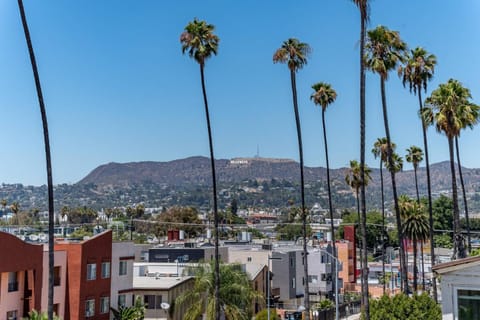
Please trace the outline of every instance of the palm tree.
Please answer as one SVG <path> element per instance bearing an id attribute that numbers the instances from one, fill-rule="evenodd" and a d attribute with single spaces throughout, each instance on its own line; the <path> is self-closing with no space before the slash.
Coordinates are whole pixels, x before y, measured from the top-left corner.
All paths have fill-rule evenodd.
<path id="1" fill-rule="evenodd" d="M 468 252 L 471 253 L 471 242 L 470 225 L 468 208 L 465 188 L 460 159 L 459 146 L 458 139 L 460 132 L 459 135 L 455 137 L 455 144 L 457 160 L 457 163 L 463 198 L 465 215 L 467 232 L 467 240 Z M 461 119 L 462 123 L 462 129 L 469 127 L 471 130 L 476 123 L 477 125 L 479 114 L 479 110 L 478 106 L 471 104 L 470 107 L 470 113 L 465 115 L 463 114 L 459 115 Z"/>
<path id="2" fill-rule="evenodd" d="M 386 163 L 387 159 L 387 141 L 385 137 L 381 138 L 378 138 L 374 145 L 372 152 L 375 158 L 380 158 L 380 169 L 379 167 L 380 175 L 381 189 L 382 225 L 382 272 L 385 276 L 385 256 L 384 258 L 385 252 L 384 244 L 385 226 L 385 208 L 384 191 L 383 168 L 383 163 Z M 386 281 L 383 281 L 383 294 L 385 294 L 386 288 Z M 391 143 L 393 151 L 397 147 L 394 143 Z"/>
<path id="3" fill-rule="evenodd" d="M 392 151 L 390 133 L 388 120 L 385 87 L 385 82 L 388 78 L 389 71 L 395 69 L 398 63 L 402 61 L 406 45 L 401 39 L 398 32 L 392 31 L 385 27 L 380 26 L 372 30 L 368 31 L 368 37 L 366 45 L 366 66 L 373 72 L 379 74 L 381 90 L 383 115 L 384 120 L 385 132 L 387 140 L 387 165 L 393 167 Z M 400 255 L 400 261 L 403 287 L 406 291 L 407 283 L 405 268 L 405 260 L 401 229 L 401 223 L 398 205 L 398 201 L 395 174 L 392 170 L 391 175 L 393 195 L 396 216 L 397 228 L 399 231 Z"/>
<path id="4" fill-rule="evenodd" d="M 429 231 L 428 219 L 425 213 L 425 208 L 421 203 L 410 200 L 410 204 L 407 208 L 405 217 L 403 223 L 403 232 L 407 238 L 411 240 L 413 244 L 414 269 L 413 270 L 414 280 L 413 282 L 414 292 L 417 292 L 418 288 L 418 275 L 417 258 L 418 248 L 417 246 L 419 241 L 423 242 L 428 237 Z"/>
<path id="5" fill-rule="evenodd" d="M 47 302 L 48 308 L 47 314 L 49 320 L 53 319 L 54 273 L 54 202 L 52 170 L 50 147 L 48 129 L 48 125 L 41 84 L 32 43 L 22 0 L 18 0 L 18 4 L 23 28 L 28 49 L 31 64 L 34 77 L 37 94 L 42 121 L 45 150 L 46 163 L 47 179 L 48 201 L 48 233 L 49 239 L 48 243 L 49 261 L 48 269 L 49 273 L 48 282 L 48 298 Z"/>
<path id="6" fill-rule="evenodd" d="M 214 213 L 214 227 L 215 239 L 214 243 L 215 249 L 215 275 L 214 279 L 215 287 L 215 301 L 218 301 L 220 288 L 219 250 L 218 213 L 217 196 L 214 151 L 207 96 L 206 91 L 204 73 L 205 61 L 217 53 L 219 38 L 213 33 L 215 26 L 202 21 L 196 20 L 196 18 L 185 27 L 185 31 L 181 34 L 180 41 L 182 45 L 182 54 L 186 53 L 198 63 L 200 67 L 200 71 L 202 90 L 204 102 L 209 142 L 210 155 L 212 178 L 212 185 Z M 216 314 L 215 319 L 220 319 L 220 305 L 215 305 Z"/>
<path id="7" fill-rule="evenodd" d="M 111 307 L 110 310 L 112 312 L 113 318 L 115 320 L 143 320 L 145 315 L 146 307 L 142 300 L 143 299 L 139 296 L 138 295 L 133 306 L 129 307 L 121 306 L 117 309 L 115 309 Z"/>
<path id="8" fill-rule="evenodd" d="M 18 225 L 20 225 L 19 217 L 18 213 L 20 212 L 20 204 L 19 206 L 18 202 L 13 202 L 10 206 L 10 211 L 14 214 L 17 226 Z"/>
<path id="9" fill-rule="evenodd" d="M 220 267 L 221 278 L 225 280 L 220 292 L 218 303 L 222 310 L 226 319 L 252 319 L 251 306 L 253 299 L 262 298 L 260 294 L 252 288 L 247 274 L 241 270 L 240 265 L 232 264 L 222 264 Z M 214 274 L 212 264 L 203 264 L 187 269 L 187 273 L 195 277 L 194 284 L 192 289 L 181 294 L 175 301 L 175 305 L 180 307 L 184 306 L 187 308 L 183 316 L 183 320 L 195 320 L 205 314 L 207 319 L 215 319 L 214 313 L 215 303 L 213 282 Z"/>
<path id="10" fill-rule="evenodd" d="M 398 73 L 402 78 L 402 80 L 404 87 L 408 81 L 410 91 L 418 95 L 419 107 L 419 113 L 423 114 L 423 102 L 421 93 L 422 89 L 426 92 L 428 83 L 432 78 L 434 73 L 434 69 L 437 62 L 435 55 L 428 53 L 425 49 L 418 47 L 410 51 L 410 53 L 406 57 L 406 61 L 404 65 L 399 67 Z M 428 203 L 429 221 L 429 231 L 431 266 L 435 265 L 434 239 L 433 216 L 431 188 L 431 182 L 429 160 L 428 145 L 426 129 L 427 125 L 421 116 L 422 128 L 424 146 L 427 180 Z M 435 302 L 438 302 L 435 276 L 433 276 L 432 283 L 432 289 Z"/>
<path id="11" fill-rule="evenodd" d="M 360 50 L 359 54 L 360 58 L 360 177 L 363 182 L 365 179 L 365 172 L 363 171 L 365 167 L 365 108 L 365 85 L 366 81 L 364 56 L 365 52 L 366 28 L 369 18 L 369 6 L 370 0 L 352 0 L 354 4 L 358 7 L 360 14 Z M 362 290 L 362 305 L 366 320 L 370 319 L 369 303 L 368 276 L 367 271 L 362 269 L 362 277 L 363 281 Z M 362 183 L 361 190 L 361 206 L 362 218 L 360 222 L 360 226 L 362 237 L 363 249 L 367 251 L 366 240 L 366 213 L 365 190 L 365 183 Z M 367 258 L 365 254 L 364 261 L 365 265 L 368 263 Z"/>
<path id="12" fill-rule="evenodd" d="M 412 145 L 410 148 L 406 149 L 407 153 L 405 157 L 406 161 L 410 163 L 412 163 L 414 169 L 414 173 L 416 192 L 417 202 L 420 202 L 419 191 L 418 187 L 417 172 L 419 164 L 423 159 L 424 154 L 421 148 Z"/>
<path id="13" fill-rule="evenodd" d="M 460 82 L 451 78 L 446 84 L 440 84 L 438 88 L 432 92 L 431 96 L 426 99 L 426 104 L 429 106 L 424 108 L 422 116 L 425 122 L 430 125 L 434 124 L 438 132 L 443 132 L 447 138 L 449 147 L 450 165 L 452 184 L 452 191 L 454 226 L 454 246 L 453 259 L 462 258 L 466 256 L 463 237 L 460 232 L 460 228 L 457 187 L 454 159 L 454 148 L 453 144 L 455 136 L 458 136 L 466 119 L 471 119 L 479 113 L 472 111 L 478 107 L 470 102 L 471 97 L 470 90 L 462 86 Z"/>
<path id="14" fill-rule="evenodd" d="M 361 170 L 360 163 L 356 160 L 350 160 L 350 167 L 345 177 L 345 181 L 355 192 L 357 207 L 357 216 L 360 225 L 361 223 L 360 200 L 359 195 L 362 185 L 367 186 L 371 179 L 370 174 L 371 170 L 366 166 L 363 171 L 366 179 L 361 180 Z M 363 266 L 367 265 L 363 259 L 363 255 L 366 254 L 366 246 L 362 245 L 366 242 L 366 237 L 363 237 L 363 232 L 359 242 L 360 252 L 360 266 L 363 273 Z M 364 279 L 362 275 L 361 279 L 362 287 L 364 286 Z M 362 183 L 363 180 L 366 183 Z"/>
<path id="15" fill-rule="evenodd" d="M 328 106 L 334 102 L 337 96 L 335 91 L 330 84 L 320 82 L 313 85 L 312 88 L 314 91 L 310 98 L 316 105 L 320 105 L 322 109 L 322 122 L 324 141 L 326 163 L 327 173 L 327 188 L 328 192 L 329 206 L 331 225 L 331 232 L 333 241 L 335 241 L 334 225 L 333 220 L 333 209 L 331 191 L 330 182 L 330 178 L 329 163 L 327 141 L 325 121 L 325 112 Z M 332 246 L 335 248 L 335 245 Z M 335 255 L 335 249 L 334 252 Z"/>
<path id="16" fill-rule="evenodd" d="M 273 56 L 273 63 L 286 63 L 290 71 L 291 85 L 292 89 L 293 103 L 297 132 L 300 165 L 301 193 L 301 198 L 303 245 L 304 269 L 305 279 L 308 279 L 307 238 L 307 225 L 306 227 L 307 213 L 305 207 L 304 176 L 303 147 L 302 141 L 300 120 L 298 108 L 296 82 L 296 75 L 297 71 L 303 68 L 307 63 L 307 58 L 311 50 L 310 45 L 301 42 L 297 39 L 291 38 L 283 42 L 280 48 L 276 50 Z M 309 304 L 309 285 L 308 280 L 305 283 L 305 306 L 306 320 L 309 320 L 310 307 Z"/>

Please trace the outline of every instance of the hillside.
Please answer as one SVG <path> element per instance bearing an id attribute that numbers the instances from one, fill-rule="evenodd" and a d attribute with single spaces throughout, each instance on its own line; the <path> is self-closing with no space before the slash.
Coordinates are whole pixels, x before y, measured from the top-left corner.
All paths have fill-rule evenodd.
<path id="1" fill-rule="evenodd" d="M 55 205 L 56 209 L 66 206 L 87 206 L 99 209 L 108 207 L 132 205 L 138 203 L 143 203 L 148 207 L 158 207 L 177 205 L 188 205 L 206 208 L 211 208 L 211 191 L 210 160 L 204 157 L 192 157 L 166 162 L 111 163 L 99 166 L 78 183 L 71 185 L 64 184 L 55 186 Z M 216 165 L 218 180 L 219 204 L 221 208 L 228 206 L 233 199 L 237 199 L 240 206 L 247 207 L 279 208 L 286 207 L 289 201 L 299 204 L 299 164 L 293 160 L 257 158 L 216 159 Z M 2 184 L 0 188 L 0 198 L 5 198 L 9 203 L 15 201 L 20 203 L 24 209 L 31 208 L 46 209 L 46 186 L 38 187 Z M 326 169 L 321 167 L 305 167 L 306 184 L 305 193 L 308 207 L 318 203 L 323 209 L 327 207 Z M 353 192 L 345 183 L 346 168 L 331 169 L 331 180 L 334 208 L 341 210 L 355 207 L 355 198 Z M 451 184 L 449 162 L 444 162 L 431 165 L 432 187 L 434 197 L 450 193 Z M 480 169 L 462 168 L 472 212 L 480 212 Z M 372 180 L 367 187 L 367 206 L 380 208 L 380 171 L 372 167 Z M 408 170 L 397 174 L 397 183 L 399 194 L 415 195 L 414 171 Z M 392 201 L 392 194 L 390 186 L 390 174 L 384 170 L 385 186 L 385 199 L 388 209 Z M 418 172 L 420 196 L 426 195 L 426 174 L 424 168 L 420 168 Z"/>

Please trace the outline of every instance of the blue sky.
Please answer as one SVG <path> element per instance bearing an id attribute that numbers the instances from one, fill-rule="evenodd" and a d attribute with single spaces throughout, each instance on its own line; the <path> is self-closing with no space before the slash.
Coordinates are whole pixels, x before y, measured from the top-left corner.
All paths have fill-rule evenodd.
<path id="1" fill-rule="evenodd" d="M 99 165 L 110 162 L 165 161 L 196 155 L 209 155 L 198 65 L 180 52 L 179 36 L 186 24 L 195 17 L 213 23 L 221 40 L 218 55 L 206 63 L 207 89 L 210 103 L 216 158 L 250 157 L 256 154 L 258 145 L 261 156 L 298 159 L 298 153 L 288 67 L 271 63 L 273 53 L 286 38 L 295 37 L 310 44 L 313 49 L 308 65 L 298 73 L 297 80 L 306 166 L 325 166 L 321 126 L 321 112 L 309 99 L 312 84 L 321 81 L 330 82 L 338 94 L 338 100 L 326 111 L 331 164 L 334 168 L 347 166 L 350 159 L 359 159 L 359 59 L 358 55 L 359 19 L 357 8 L 349 0 L 295 1 L 264 0 L 224 1 L 216 0 L 139 1 L 78 1 L 24 0 L 44 92 L 51 135 L 54 183 L 75 183 Z M 479 58 L 480 3 L 476 0 L 447 1 L 419 0 L 372 1 L 370 28 L 381 24 L 398 31 L 410 47 L 422 46 L 437 56 L 438 66 L 427 93 L 450 78 L 456 78 L 471 90 L 475 102 L 480 103 Z M 40 185 L 46 182 L 41 120 L 16 1 L 0 1 L 0 117 L 1 121 L 0 182 Z M 386 87 L 392 138 L 401 154 L 412 144 L 423 147 L 417 100 L 402 84 L 393 72 Z M 378 137 L 384 136 L 378 76 L 369 74 L 367 80 L 367 151 Z M 478 146 L 479 129 L 462 133 L 460 143 L 465 167 L 480 167 Z M 431 162 L 448 160 L 448 151 L 446 138 L 429 129 Z M 377 162 L 369 152 L 366 161 L 376 168 Z"/>

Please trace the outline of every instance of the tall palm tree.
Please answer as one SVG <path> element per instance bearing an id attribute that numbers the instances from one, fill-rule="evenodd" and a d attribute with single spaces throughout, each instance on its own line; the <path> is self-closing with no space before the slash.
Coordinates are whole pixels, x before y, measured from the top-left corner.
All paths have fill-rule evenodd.
<path id="1" fill-rule="evenodd" d="M 407 162 L 412 163 L 414 169 L 414 173 L 416 192 L 417 202 L 420 202 L 419 192 L 418 185 L 417 172 L 419 164 L 423 159 L 424 154 L 421 148 L 412 145 L 410 148 L 406 149 L 407 153 L 405 157 L 405 158 Z"/>
<path id="2" fill-rule="evenodd" d="M 214 216 L 214 227 L 215 239 L 214 243 L 215 267 L 214 277 L 215 289 L 215 301 L 219 301 L 220 281 L 219 256 L 219 234 L 218 226 L 219 220 L 217 200 L 217 192 L 216 183 L 215 164 L 213 143 L 208 104 L 205 82 L 204 71 L 205 63 L 212 55 L 216 55 L 219 42 L 219 38 L 214 33 L 215 26 L 204 21 L 200 21 L 196 19 L 188 23 L 180 37 L 180 41 L 182 46 L 182 54 L 186 53 L 199 64 L 206 119 L 208 133 L 212 179 L 213 206 Z M 217 303 L 215 307 L 216 313 L 215 319 L 220 319 L 220 305 Z"/>
<path id="3" fill-rule="evenodd" d="M 300 164 L 301 194 L 301 207 L 303 242 L 304 272 L 306 281 L 305 282 L 305 306 L 306 320 L 309 320 L 309 314 L 310 310 L 309 301 L 309 295 L 307 247 L 307 225 L 306 227 L 307 213 L 305 207 L 304 176 L 303 148 L 302 141 L 300 120 L 298 108 L 296 82 L 296 75 L 297 71 L 303 68 L 307 63 L 307 58 L 311 50 L 310 46 L 306 43 L 302 43 L 297 39 L 291 38 L 283 42 L 280 48 L 276 50 L 273 56 L 273 63 L 286 63 L 290 71 L 290 75 L 294 109 L 297 132 L 298 143 Z"/>
<path id="4" fill-rule="evenodd" d="M 414 259 L 413 266 L 414 266 L 413 270 L 414 280 L 413 282 L 414 292 L 417 292 L 418 288 L 418 269 L 417 264 L 418 242 L 422 242 L 428 238 L 429 231 L 428 218 L 427 218 L 424 206 L 420 203 L 410 199 L 410 204 L 406 208 L 405 217 L 402 225 L 405 236 L 412 241 L 413 247 L 413 255 Z"/>
<path id="5" fill-rule="evenodd" d="M 419 113 L 422 114 L 423 110 L 422 89 L 426 92 L 428 83 L 433 77 L 435 66 L 437 62 L 435 55 L 428 53 L 424 48 L 418 47 L 410 51 L 410 52 L 406 57 L 406 61 L 404 65 L 399 67 L 398 72 L 401 77 L 404 87 L 408 82 L 410 91 L 417 95 L 419 103 Z M 420 117 L 422 125 L 423 141 L 424 145 L 427 182 L 428 201 L 429 223 L 429 235 L 430 247 L 431 265 L 435 266 L 434 238 L 432 197 L 428 145 L 426 128 L 427 126 L 422 117 Z M 438 302 L 435 276 L 432 277 L 432 289 L 435 302 Z"/>
<path id="6" fill-rule="evenodd" d="M 369 20 L 369 6 L 370 0 L 352 0 L 359 10 L 360 14 L 360 50 L 359 54 L 360 60 L 360 176 L 362 180 L 365 180 L 365 172 L 363 171 L 365 167 L 365 113 L 365 85 L 366 81 L 364 56 L 365 52 L 366 26 Z M 368 274 L 367 270 L 362 270 L 362 277 L 363 281 L 362 290 L 362 305 L 366 320 L 370 319 L 369 303 Z M 365 183 L 362 183 L 361 190 L 361 208 L 362 216 L 360 222 L 360 226 L 362 237 L 363 249 L 367 251 L 366 238 L 366 212 L 365 189 Z M 367 258 L 365 254 L 364 261 L 365 265 L 368 263 Z"/>
<path id="7" fill-rule="evenodd" d="M 387 141 L 385 137 L 381 138 L 378 138 L 373 147 L 372 152 L 375 158 L 380 158 L 380 167 L 379 165 L 381 188 L 381 192 L 382 224 L 382 272 L 385 276 L 385 250 L 384 246 L 385 224 L 385 208 L 384 191 L 383 168 L 383 163 L 387 163 Z M 383 294 L 385 294 L 386 288 L 386 281 L 383 281 Z M 396 145 L 391 141 L 392 149 L 395 150 Z"/>
<path id="8" fill-rule="evenodd" d="M 40 110 L 42 121 L 45 150 L 47 179 L 48 201 L 48 237 L 49 235 L 48 246 L 49 257 L 48 272 L 48 298 L 47 303 L 48 307 L 47 314 L 49 320 L 53 319 L 54 285 L 54 204 L 52 169 L 50 147 L 49 138 L 47 117 L 39 75 L 34 52 L 26 17 L 22 0 L 18 0 L 18 4 L 23 28 L 27 45 L 35 83 Z"/>
<path id="9" fill-rule="evenodd" d="M 413 164 L 415 181 L 416 192 L 417 202 L 420 203 L 420 199 L 418 185 L 417 172 L 419 164 L 423 159 L 424 154 L 422 149 L 416 146 L 412 146 L 407 149 L 406 161 Z M 425 284 L 424 261 L 424 252 L 423 241 L 421 241 L 420 244 L 421 257 L 422 273 L 422 288 L 425 288 Z"/>
<path id="10" fill-rule="evenodd" d="M 393 167 L 392 151 L 387 109 L 385 83 L 388 78 L 389 72 L 397 67 L 398 63 L 402 61 L 404 52 L 406 49 L 406 45 L 401 39 L 398 32 L 390 30 L 383 26 L 379 26 L 372 30 L 368 31 L 368 35 L 366 45 L 366 54 L 365 58 L 367 67 L 373 72 L 379 74 L 382 100 L 382 104 L 385 132 L 387 140 L 387 165 Z M 391 171 L 391 175 L 393 195 L 396 216 L 397 228 L 399 231 L 400 255 L 400 260 L 403 289 L 406 290 L 407 284 L 405 265 L 405 258 L 402 237 L 401 221 L 399 212 L 395 173 Z"/>
<path id="11" fill-rule="evenodd" d="M 425 107 L 422 115 L 425 122 L 430 125 L 435 125 L 438 132 L 443 132 L 447 138 L 449 147 L 450 165 L 452 184 L 452 191 L 454 226 L 454 246 L 453 259 L 462 258 L 466 256 L 463 237 L 460 232 L 460 225 L 457 188 L 454 160 L 454 138 L 459 135 L 465 119 L 470 119 L 479 113 L 472 110 L 478 108 L 470 102 L 471 97 L 470 90 L 466 88 L 457 80 L 451 79 L 445 84 L 440 84 L 438 88 L 432 92 L 431 96 L 426 99 L 426 103 L 428 107 Z"/>
<path id="12" fill-rule="evenodd" d="M 251 309 L 252 301 L 258 298 L 263 298 L 258 292 L 253 290 L 249 280 L 247 274 L 243 272 L 240 265 L 230 264 L 221 264 L 220 269 L 222 279 L 226 279 L 221 289 L 218 303 L 221 307 L 226 319 L 233 319 L 246 320 L 252 318 Z M 185 306 L 186 310 L 183 316 L 183 320 L 195 320 L 205 314 L 207 319 L 214 319 L 214 289 L 212 285 L 214 276 L 212 270 L 212 265 L 208 264 L 202 264 L 185 270 L 187 273 L 195 277 L 193 288 L 177 297 L 175 301 L 175 306 Z"/>
<path id="13" fill-rule="evenodd" d="M 313 85 L 312 88 L 314 91 L 310 98 L 316 105 L 320 105 L 322 109 L 322 122 L 324 142 L 325 153 L 327 173 L 327 186 L 329 205 L 331 228 L 331 232 L 333 241 L 335 241 L 335 232 L 333 220 L 333 208 L 331 192 L 330 179 L 329 162 L 327 140 L 325 121 L 325 112 L 328 106 L 334 102 L 337 96 L 336 91 L 327 83 L 320 82 Z M 333 245 L 334 251 L 335 255 L 335 245 Z"/>
<path id="14" fill-rule="evenodd" d="M 468 252 L 471 253 L 471 242 L 470 225 L 468 208 L 465 188 L 460 159 L 459 146 L 458 139 L 460 134 L 459 132 L 459 136 L 455 136 L 455 145 L 457 161 L 458 170 L 461 186 L 464 205 L 467 233 L 467 242 Z M 462 122 L 462 129 L 468 128 L 473 129 L 473 126 L 478 123 L 479 111 L 478 106 L 471 104 L 470 107 L 470 114 L 463 114 L 459 115 Z"/>
<path id="15" fill-rule="evenodd" d="M 361 179 L 361 172 L 360 163 L 356 160 L 350 160 L 350 167 L 345 177 L 345 181 L 355 192 L 357 207 L 357 217 L 360 225 L 361 223 L 360 201 L 359 192 L 361 189 L 362 185 L 366 187 L 371 179 L 370 172 L 372 171 L 366 165 L 363 171 L 365 175 L 365 179 Z M 360 267 L 362 271 L 367 268 L 362 267 L 367 265 L 362 257 L 366 254 L 366 246 L 363 245 L 366 240 L 362 235 L 360 238 L 359 244 L 360 252 Z M 364 282 L 365 280 L 362 275 L 361 280 L 362 288 L 365 286 Z"/>

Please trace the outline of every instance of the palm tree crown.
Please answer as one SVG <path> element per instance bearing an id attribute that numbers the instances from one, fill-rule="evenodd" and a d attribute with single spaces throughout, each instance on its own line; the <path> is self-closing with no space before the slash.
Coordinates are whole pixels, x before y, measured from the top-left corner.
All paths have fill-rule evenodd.
<path id="1" fill-rule="evenodd" d="M 425 100 L 427 105 L 422 115 L 425 122 L 430 125 L 434 124 L 438 132 L 443 132 L 449 139 L 459 135 L 460 131 L 466 126 L 476 123 L 478 117 L 479 107 L 470 102 L 471 96 L 470 90 L 466 88 L 457 80 L 451 79 L 445 84 L 440 84 L 438 88 L 432 92 L 431 96 Z"/>
<path id="2" fill-rule="evenodd" d="M 184 32 L 180 35 L 180 40 L 182 47 L 182 53 L 188 52 L 188 55 L 195 60 L 201 65 L 203 66 L 208 58 L 212 56 L 212 54 L 216 55 L 218 50 L 219 38 L 213 33 L 215 26 L 204 21 L 200 21 L 196 18 L 186 26 Z"/>
<path id="3" fill-rule="evenodd" d="M 391 156 L 392 158 L 392 164 L 391 166 L 389 161 L 387 161 L 386 166 L 386 167 L 389 171 L 393 171 L 395 173 L 402 171 L 403 167 L 403 158 L 398 155 L 397 153 L 393 152 Z"/>
<path id="4" fill-rule="evenodd" d="M 368 34 L 366 46 L 366 54 L 365 58 L 367 67 L 373 71 L 371 72 L 378 73 L 384 80 L 388 79 L 388 72 L 396 68 L 397 64 L 404 60 L 404 52 L 407 47 L 405 43 L 401 39 L 397 31 L 392 31 L 383 26 L 379 26 L 372 30 L 368 31 Z"/>
<path id="5" fill-rule="evenodd" d="M 388 159 L 388 152 L 387 154 L 388 147 L 387 138 L 385 137 L 381 137 L 383 138 L 378 138 L 373 147 L 372 152 L 375 158 L 381 157 L 380 158 L 383 163 L 386 163 Z M 396 148 L 396 144 L 392 142 L 391 141 L 391 146 L 393 152 Z"/>
<path id="6" fill-rule="evenodd" d="M 345 182 L 353 189 L 358 190 L 362 185 L 362 181 L 360 175 L 360 163 L 356 160 L 351 160 L 350 163 L 350 167 L 345 178 Z M 366 164 L 364 168 L 365 178 L 365 184 L 364 184 L 366 187 L 371 179 L 370 172 L 371 174 L 371 170 Z"/>
<path id="7" fill-rule="evenodd" d="M 323 111 L 327 110 L 328 105 L 332 104 L 336 99 L 337 95 L 336 91 L 334 90 L 330 84 L 322 82 L 320 82 L 313 85 L 312 88 L 315 92 L 310 96 L 310 98 L 316 105 L 320 105 L 321 106 Z"/>
<path id="8" fill-rule="evenodd" d="M 405 157 L 407 162 L 412 163 L 415 169 L 418 168 L 419 163 L 423 160 L 423 158 L 424 154 L 422 149 L 416 146 L 411 146 L 410 148 L 406 149 L 407 153 L 407 155 Z"/>
<path id="9" fill-rule="evenodd" d="M 307 58 L 311 51 L 310 46 L 306 43 L 301 43 L 298 39 L 292 38 L 287 39 L 289 40 L 284 41 L 281 47 L 274 52 L 273 59 L 273 63 L 286 63 L 291 71 L 295 72 L 303 68 L 303 66 L 307 64 Z"/>
<path id="10" fill-rule="evenodd" d="M 419 91 L 422 87 L 426 92 L 428 82 L 432 79 L 434 72 L 434 68 L 437 62 L 435 55 L 429 53 L 424 49 L 420 47 L 417 47 L 406 54 L 405 65 L 398 67 L 398 73 L 402 80 L 404 87 L 408 81 L 410 91 L 412 91 L 416 94 L 418 89 Z"/>

